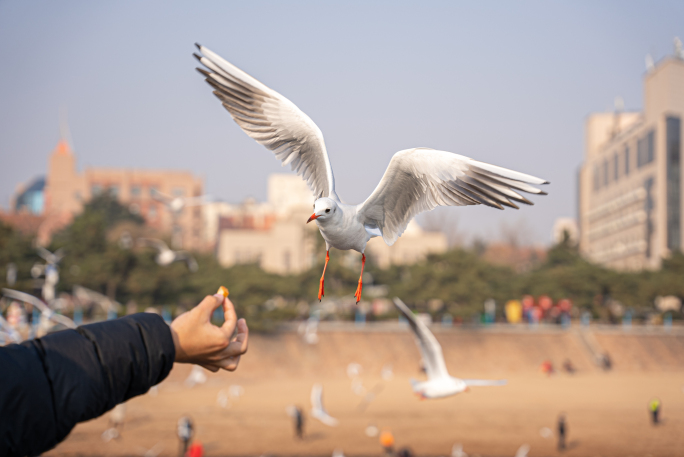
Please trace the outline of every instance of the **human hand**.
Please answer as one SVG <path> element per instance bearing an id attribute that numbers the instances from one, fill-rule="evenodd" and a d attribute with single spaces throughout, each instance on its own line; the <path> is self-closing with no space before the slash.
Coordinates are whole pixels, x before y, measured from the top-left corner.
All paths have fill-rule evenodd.
<path id="1" fill-rule="evenodd" d="M 237 367 L 241 356 L 248 350 L 248 328 L 245 319 L 238 320 L 232 302 L 222 295 L 218 295 L 208 296 L 194 308 L 178 316 L 171 324 L 171 330 L 176 351 L 175 361 L 181 363 L 192 363 L 200 365 L 213 372 L 223 369 L 233 372 Z M 223 304 L 225 323 L 220 327 L 211 324 L 210 320 L 212 313 Z M 235 337 L 232 336 L 237 326 L 237 333 Z"/>

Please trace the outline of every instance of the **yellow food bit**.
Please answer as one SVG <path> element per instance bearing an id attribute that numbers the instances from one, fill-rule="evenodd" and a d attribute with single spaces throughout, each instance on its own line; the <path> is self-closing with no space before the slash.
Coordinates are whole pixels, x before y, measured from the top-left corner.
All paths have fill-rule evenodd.
<path id="1" fill-rule="evenodd" d="M 224 296 L 224 298 L 228 297 L 229 293 L 229 290 L 224 286 L 220 286 L 217 292 L 217 294 L 220 294 Z"/>

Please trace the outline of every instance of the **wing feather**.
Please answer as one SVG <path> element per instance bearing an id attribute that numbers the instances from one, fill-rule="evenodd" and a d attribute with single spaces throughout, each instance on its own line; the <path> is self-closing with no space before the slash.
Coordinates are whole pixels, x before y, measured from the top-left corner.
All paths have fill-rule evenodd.
<path id="1" fill-rule="evenodd" d="M 400 299 L 395 297 L 393 301 L 396 307 L 407 320 L 413 332 L 423 360 L 428 378 L 433 379 L 445 377 L 449 376 L 444 359 L 441 346 L 437 340 L 424 323 L 418 320 L 405 304 Z"/>
<path id="2" fill-rule="evenodd" d="M 431 210 L 438 206 L 461 206 L 481 204 L 499 209 L 506 207 L 518 209 L 514 201 L 532 205 L 531 202 L 518 193 L 519 191 L 541 195 L 547 194 L 529 184 L 546 184 L 545 180 L 533 176 L 480 162 L 461 155 L 425 148 L 415 148 L 398 152 L 392 158 L 383 178 L 369 198 L 356 208 L 360 222 L 370 228 L 378 228 L 387 244 L 391 246 L 404 231 L 411 219 L 421 212 Z"/>
<path id="3" fill-rule="evenodd" d="M 197 68 L 208 84 L 214 89 L 214 94 L 244 132 L 259 143 L 272 151 L 284 166 L 289 164 L 291 168 L 306 181 L 315 196 L 331 197 L 339 202 L 334 186 L 334 177 L 321 131 L 310 118 L 289 100 L 225 60 L 207 48 L 198 45 L 201 55 L 194 55 L 206 69 Z"/>

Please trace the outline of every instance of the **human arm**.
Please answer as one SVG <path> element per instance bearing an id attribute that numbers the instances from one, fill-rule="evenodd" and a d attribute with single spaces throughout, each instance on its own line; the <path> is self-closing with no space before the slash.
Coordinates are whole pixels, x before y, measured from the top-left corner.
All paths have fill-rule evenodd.
<path id="1" fill-rule="evenodd" d="M 119 319 L 82 326 L 77 329 L 53 333 L 42 338 L 0 348 L 0 455 L 12 456 L 37 455 L 53 447 L 65 438 L 77 423 L 98 417 L 118 404 L 143 393 L 163 380 L 171 370 L 175 357 L 175 348 L 169 328 L 158 315 L 142 313 Z"/>

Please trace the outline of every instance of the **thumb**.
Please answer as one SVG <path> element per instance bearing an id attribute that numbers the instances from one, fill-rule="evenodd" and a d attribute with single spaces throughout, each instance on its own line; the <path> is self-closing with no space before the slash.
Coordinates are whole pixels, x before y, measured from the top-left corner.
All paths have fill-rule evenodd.
<path id="1" fill-rule="evenodd" d="M 209 295 L 204 298 L 196 307 L 200 310 L 202 316 L 208 320 L 210 319 L 214 311 L 223 303 L 224 297 L 219 294 L 214 295 Z"/>

